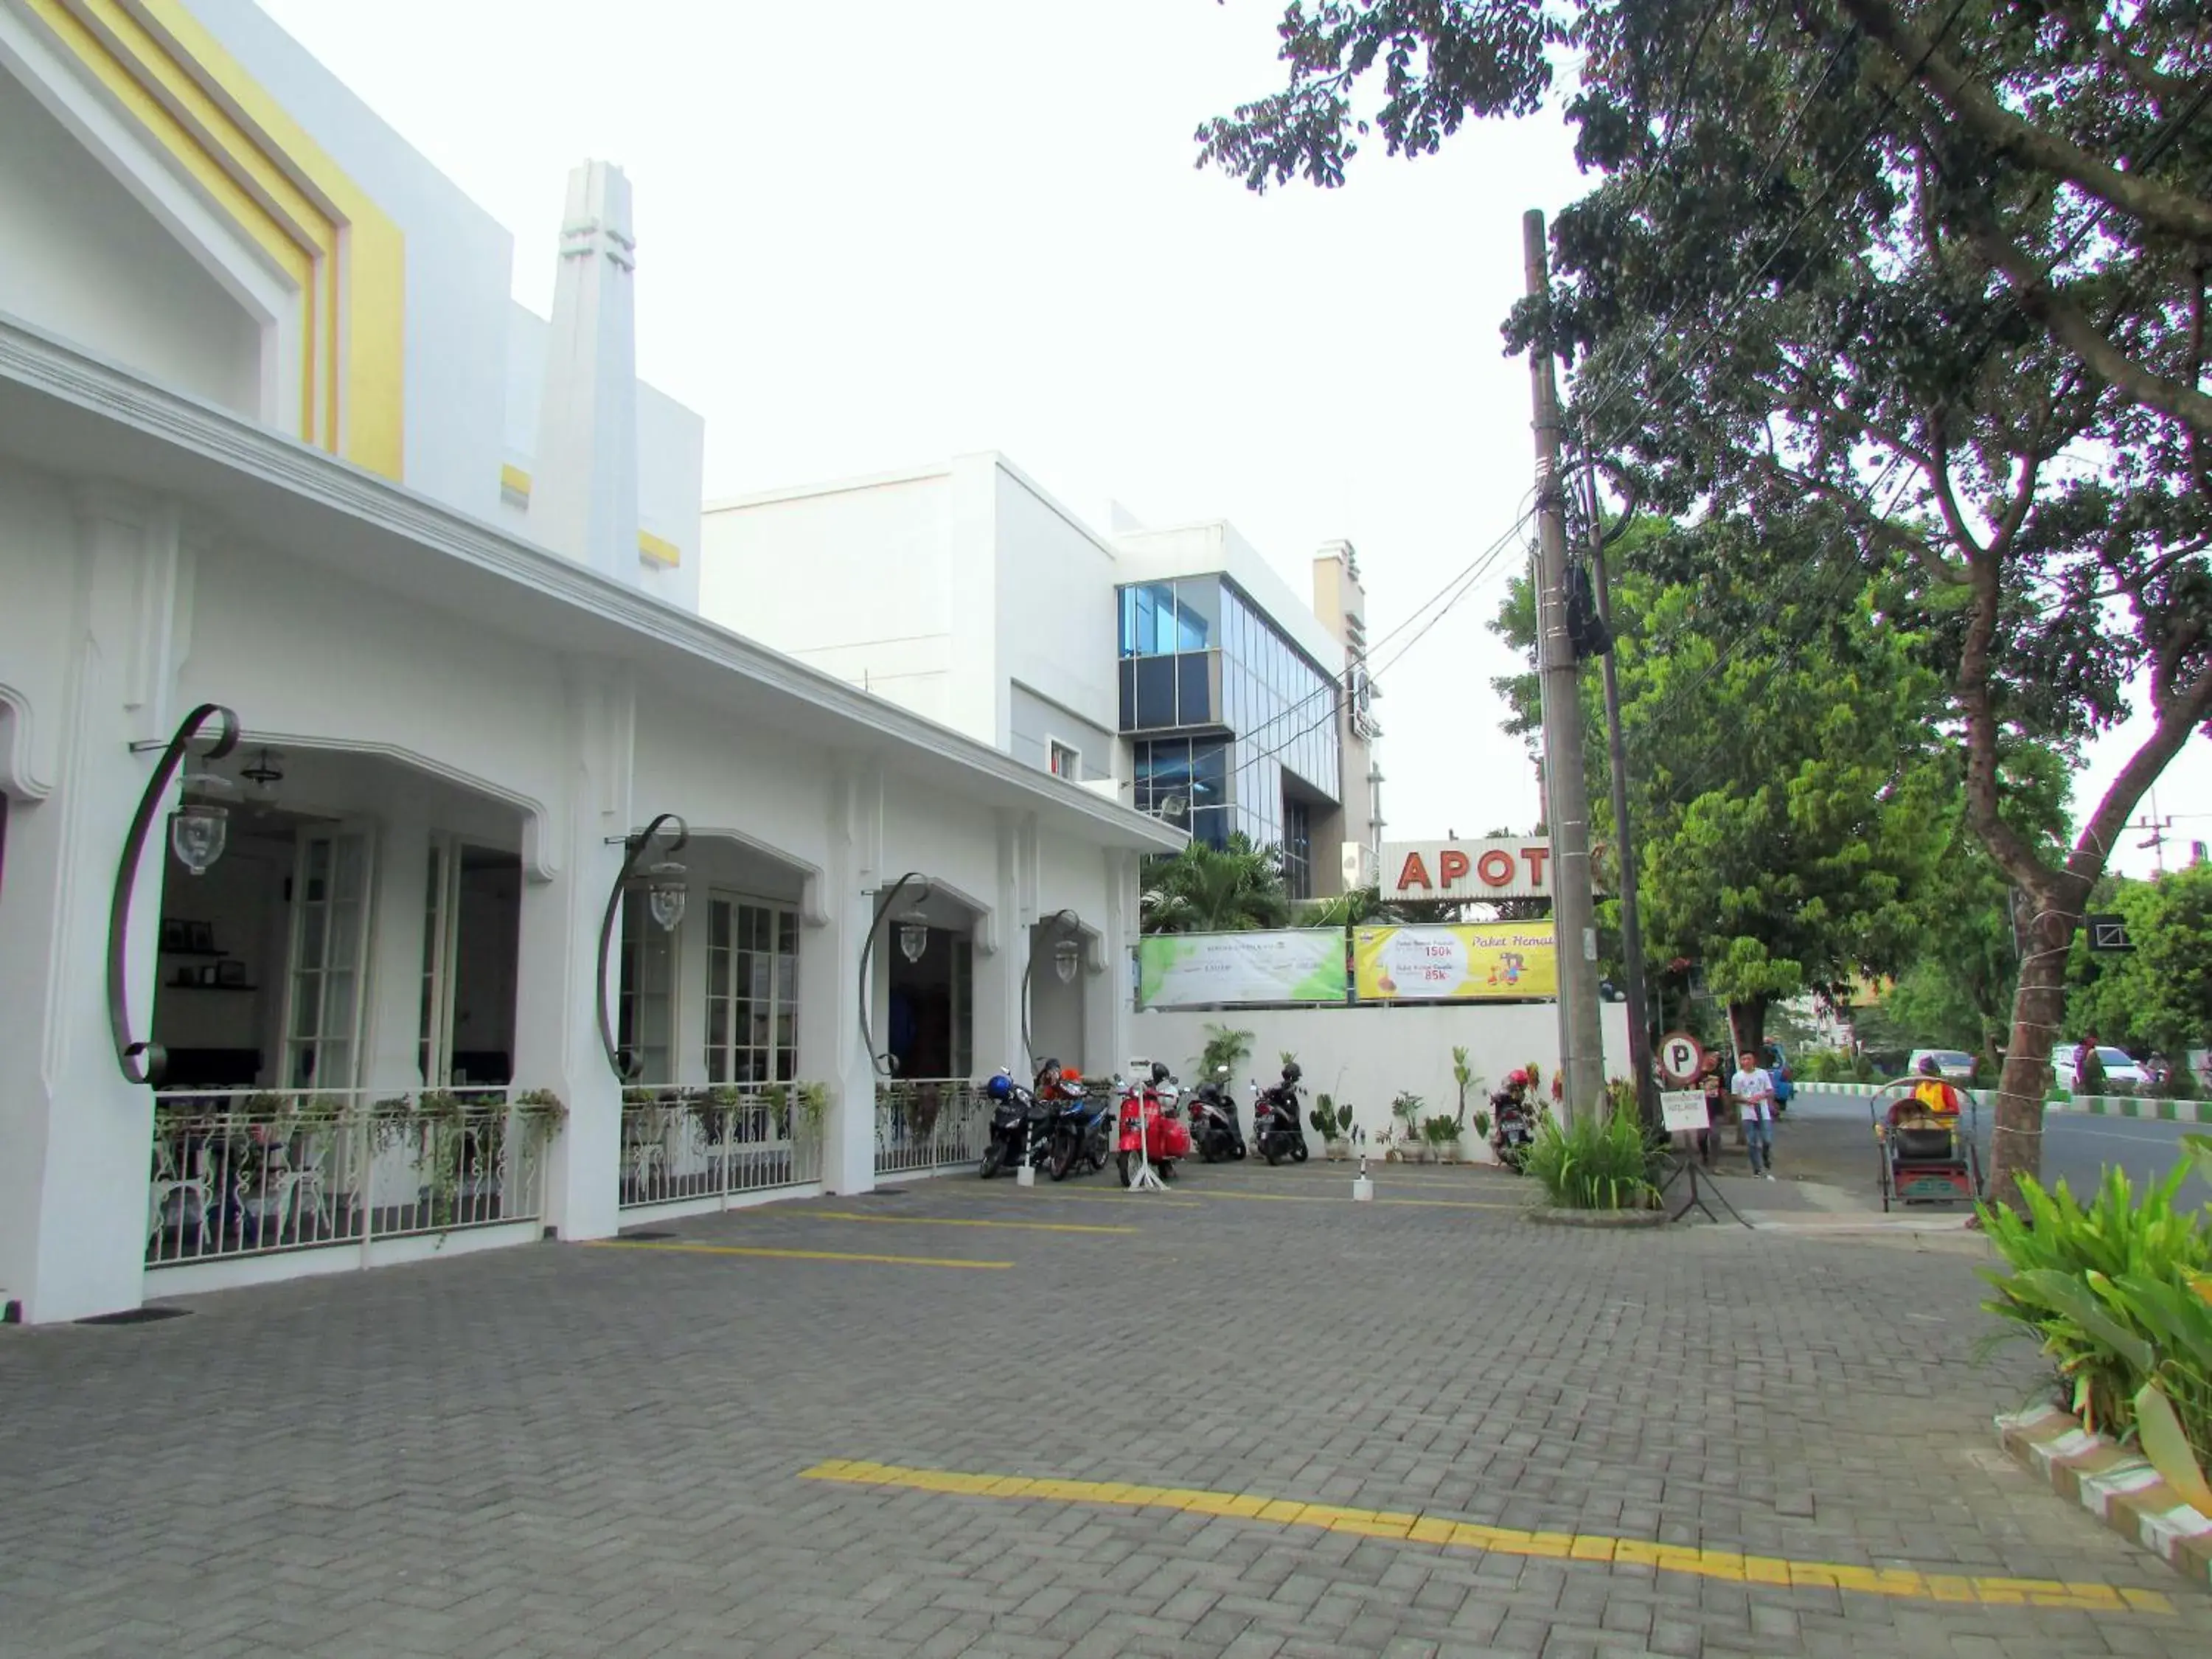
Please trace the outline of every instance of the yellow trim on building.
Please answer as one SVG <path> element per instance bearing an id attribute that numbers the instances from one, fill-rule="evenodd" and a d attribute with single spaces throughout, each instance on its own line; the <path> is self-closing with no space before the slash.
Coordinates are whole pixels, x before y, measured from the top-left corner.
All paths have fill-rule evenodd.
<path id="1" fill-rule="evenodd" d="M 301 366 L 298 433 L 302 440 L 396 480 L 404 475 L 404 234 L 178 0 L 26 0 L 54 39 L 179 167 L 212 205 L 257 245 L 301 295 Z"/>
<path id="2" fill-rule="evenodd" d="M 680 546 L 668 540 L 641 529 L 637 538 L 641 558 L 666 568 L 680 568 L 682 556 Z M 502 464 L 500 472 L 500 483 L 502 492 L 517 497 L 526 504 L 531 494 L 532 482 L 530 475 L 510 464 Z"/>

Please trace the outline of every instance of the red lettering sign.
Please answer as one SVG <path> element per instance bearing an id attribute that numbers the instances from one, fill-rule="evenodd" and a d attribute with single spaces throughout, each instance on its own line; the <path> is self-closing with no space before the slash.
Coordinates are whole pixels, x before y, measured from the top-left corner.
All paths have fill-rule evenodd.
<path id="1" fill-rule="evenodd" d="M 1439 872 L 1443 885 L 1448 889 L 1455 882 L 1467 875 L 1470 867 L 1470 862 L 1466 854 L 1455 848 L 1451 848 L 1442 851 L 1439 857 Z"/>
<path id="2" fill-rule="evenodd" d="M 1513 879 L 1515 872 L 1514 861 L 1510 854 L 1494 848 L 1484 852 L 1477 864 L 1477 875 L 1485 884 L 1494 888 L 1508 885 Z"/>
<path id="3" fill-rule="evenodd" d="M 1549 852 L 1548 846 L 1528 846 L 1521 849 L 1522 858 L 1528 866 L 1529 879 L 1531 886 L 1540 888 L 1545 884 L 1545 868 Z"/>
<path id="4" fill-rule="evenodd" d="M 1417 886 L 1434 890 L 1420 854 L 1415 852 L 1408 855 L 1398 882 L 1399 890 L 1403 890 Z"/>

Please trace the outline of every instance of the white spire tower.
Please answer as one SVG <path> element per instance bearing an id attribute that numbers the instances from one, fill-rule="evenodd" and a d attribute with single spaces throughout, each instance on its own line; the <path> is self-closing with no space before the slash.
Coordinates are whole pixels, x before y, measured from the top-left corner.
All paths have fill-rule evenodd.
<path id="1" fill-rule="evenodd" d="M 640 576 L 634 268 L 630 186 L 618 167 L 591 161 L 569 173 L 555 299 L 532 471 L 527 522 L 532 538 L 627 585 L 636 586 Z"/>

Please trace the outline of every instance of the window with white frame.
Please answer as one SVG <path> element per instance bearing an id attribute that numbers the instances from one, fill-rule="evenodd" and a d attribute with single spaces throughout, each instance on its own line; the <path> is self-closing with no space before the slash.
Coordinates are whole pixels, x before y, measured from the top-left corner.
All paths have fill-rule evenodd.
<path id="1" fill-rule="evenodd" d="M 621 969 L 617 1041 L 618 1048 L 638 1057 L 635 1081 L 644 1085 L 673 1083 L 677 944 L 680 932 L 664 929 L 652 917 L 647 894 L 635 888 L 623 895 Z"/>
<path id="2" fill-rule="evenodd" d="M 1053 775 L 1073 781 L 1080 781 L 1080 751 L 1054 739 L 1048 742 L 1049 769 Z"/>
<path id="3" fill-rule="evenodd" d="M 799 929 L 797 911 L 790 906 L 734 896 L 714 895 L 708 903 L 706 1067 L 709 1082 L 738 1085 L 793 1082 L 797 1078 L 798 957 Z"/>

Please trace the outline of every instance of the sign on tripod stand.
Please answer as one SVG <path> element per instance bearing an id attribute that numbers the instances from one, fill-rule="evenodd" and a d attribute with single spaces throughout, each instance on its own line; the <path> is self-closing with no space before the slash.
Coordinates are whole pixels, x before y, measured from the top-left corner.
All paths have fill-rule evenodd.
<path id="1" fill-rule="evenodd" d="M 1706 1097 L 1702 1091 L 1663 1091 L 1660 1097 L 1663 1126 L 1669 1133 L 1693 1133 L 1702 1132 L 1710 1127 Z"/>

